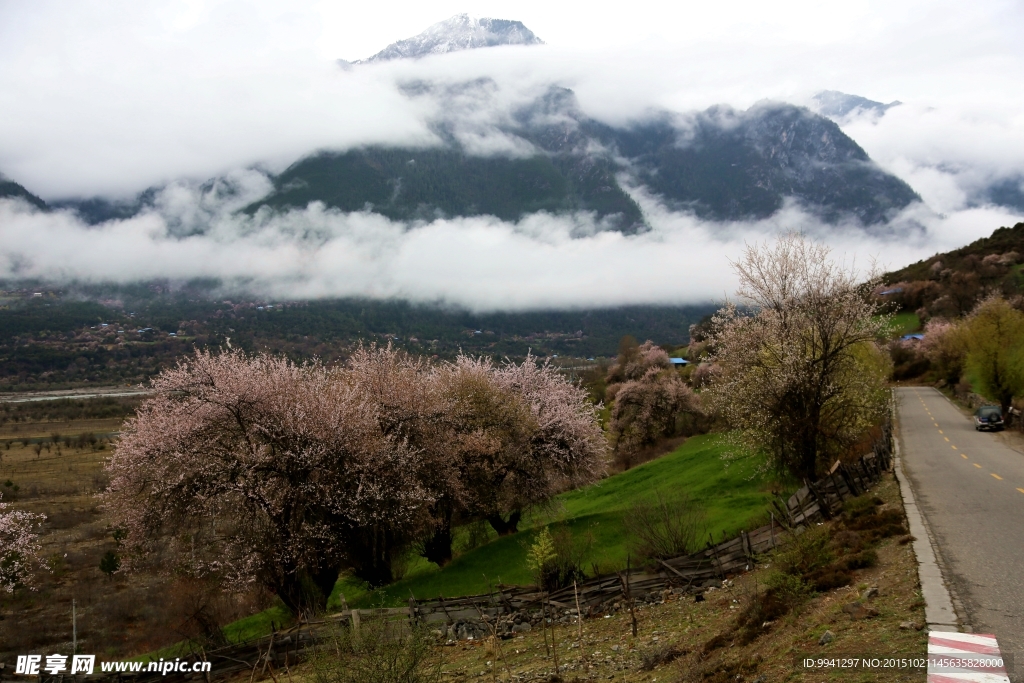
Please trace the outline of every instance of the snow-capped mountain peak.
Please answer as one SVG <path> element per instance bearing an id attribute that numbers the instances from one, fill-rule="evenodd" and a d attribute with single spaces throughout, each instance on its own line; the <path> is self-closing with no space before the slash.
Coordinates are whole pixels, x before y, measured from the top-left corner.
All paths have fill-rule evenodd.
<path id="1" fill-rule="evenodd" d="M 395 42 L 365 61 L 372 62 L 403 58 L 417 58 L 433 54 L 440 54 L 462 50 L 503 45 L 526 45 L 543 44 L 541 40 L 520 21 L 488 18 L 479 18 L 464 14 L 459 14 L 433 25 L 417 36 Z"/>

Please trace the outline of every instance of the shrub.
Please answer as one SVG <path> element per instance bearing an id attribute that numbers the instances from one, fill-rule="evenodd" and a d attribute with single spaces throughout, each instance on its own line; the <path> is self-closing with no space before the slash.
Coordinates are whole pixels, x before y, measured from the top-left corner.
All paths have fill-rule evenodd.
<path id="1" fill-rule="evenodd" d="M 116 552 L 112 550 L 108 550 L 103 556 L 99 563 L 99 569 L 110 579 L 115 572 L 120 568 L 120 559 Z"/>
<path id="2" fill-rule="evenodd" d="M 802 577 L 778 571 L 773 571 L 766 577 L 765 586 L 768 593 L 773 593 L 782 604 L 792 608 L 803 602 L 812 592 L 810 588 Z M 773 619 L 784 613 L 780 613 Z"/>
<path id="3" fill-rule="evenodd" d="M 638 557 L 647 561 L 681 556 L 694 551 L 699 547 L 706 531 L 706 516 L 703 507 L 683 493 L 672 498 L 666 497 L 662 491 L 657 491 L 653 499 L 642 500 L 634 503 L 625 518 L 626 532 L 630 538 L 631 551 Z"/>
<path id="4" fill-rule="evenodd" d="M 441 680 L 441 661 L 434 656 L 437 649 L 433 648 L 428 633 L 418 627 L 410 627 L 407 622 L 390 622 L 383 619 L 371 619 L 362 623 L 358 632 L 343 626 L 329 628 L 324 639 L 316 646 L 310 659 L 312 683 L 432 683 Z"/>
<path id="5" fill-rule="evenodd" d="M 652 671 L 659 666 L 665 664 L 669 663 L 686 654 L 686 651 L 670 644 L 656 644 L 651 647 L 640 651 L 641 665 L 640 667 L 642 671 Z"/>
<path id="6" fill-rule="evenodd" d="M 777 554 L 776 561 L 780 571 L 796 576 L 807 576 L 829 565 L 834 560 L 834 555 L 829 543 L 829 535 L 827 527 L 816 527 L 808 529 L 797 536 Z"/>

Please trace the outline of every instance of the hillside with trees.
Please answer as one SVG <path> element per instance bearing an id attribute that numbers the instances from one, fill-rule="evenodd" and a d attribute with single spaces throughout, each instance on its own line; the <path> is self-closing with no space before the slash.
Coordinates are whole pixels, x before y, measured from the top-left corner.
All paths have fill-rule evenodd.
<path id="1" fill-rule="evenodd" d="M 890 349 L 895 364 L 894 379 L 924 381 L 947 387 L 972 407 L 986 402 L 1000 405 L 1005 416 L 1018 423 L 1015 403 L 1024 398 L 1024 236 L 1024 222 L 1014 226 L 998 228 L 992 235 L 950 252 L 936 255 L 884 276 L 886 284 L 875 288 L 876 299 L 895 311 L 902 311 L 921 326 L 921 339 L 910 337 L 892 342 Z"/>
<path id="2" fill-rule="evenodd" d="M 878 295 L 891 305 L 893 310 L 915 312 L 923 321 L 933 316 L 944 317 L 959 317 L 971 311 L 980 297 L 992 293 L 998 293 L 1005 297 L 1014 297 L 1024 292 L 1024 222 L 1014 226 L 997 228 L 989 237 L 980 239 L 956 250 L 933 256 L 883 276 L 884 285 L 878 288 Z"/>

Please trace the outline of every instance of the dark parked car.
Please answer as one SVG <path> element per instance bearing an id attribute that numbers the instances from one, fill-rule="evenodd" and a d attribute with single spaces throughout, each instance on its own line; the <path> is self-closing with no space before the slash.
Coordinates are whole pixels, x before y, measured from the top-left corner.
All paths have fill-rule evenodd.
<path id="1" fill-rule="evenodd" d="M 986 429 L 995 431 L 1003 429 L 1004 424 L 1000 406 L 983 406 L 975 412 L 974 418 L 976 430 L 981 431 Z"/>

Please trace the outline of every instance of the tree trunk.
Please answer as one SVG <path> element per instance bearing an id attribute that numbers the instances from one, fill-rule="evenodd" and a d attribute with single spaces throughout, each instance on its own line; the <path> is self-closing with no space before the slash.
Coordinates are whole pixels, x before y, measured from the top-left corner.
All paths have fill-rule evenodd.
<path id="1" fill-rule="evenodd" d="M 390 584 L 393 580 L 393 573 L 390 558 L 385 561 L 379 560 L 374 563 L 366 563 L 356 568 L 354 572 L 355 576 L 367 582 L 371 588 L 376 588 Z"/>
<path id="2" fill-rule="evenodd" d="M 800 476 L 814 482 L 817 478 L 817 462 L 818 458 L 817 445 L 816 430 L 812 429 L 805 429 L 802 440 L 801 449 Z"/>
<path id="3" fill-rule="evenodd" d="M 500 514 L 493 514 L 486 517 L 487 520 L 499 536 L 507 536 L 518 532 L 518 524 L 521 518 L 521 511 L 516 510 L 511 513 L 507 521 L 503 519 Z"/>
<path id="4" fill-rule="evenodd" d="M 374 588 L 389 584 L 393 581 L 392 560 L 392 555 L 398 544 L 394 534 L 387 526 L 382 525 L 367 529 L 361 534 L 362 538 L 351 540 L 352 550 L 351 557 L 356 560 L 354 567 L 354 574 Z"/>
<path id="5" fill-rule="evenodd" d="M 275 587 L 275 591 L 282 601 L 294 615 L 306 615 L 319 614 L 325 611 L 328 599 L 337 581 L 340 570 L 340 565 L 326 566 L 312 572 L 305 570 L 297 570 L 286 574 L 280 585 Z"/>
<path id="6" fill-rule="evenodd" d="M 446 516 L 436 527 L 433 535 L 424 542 L 422 556 L 442 568 L 451 561 L 453 554 L 452 549 L 453 535 L 450 516 Z"/>

